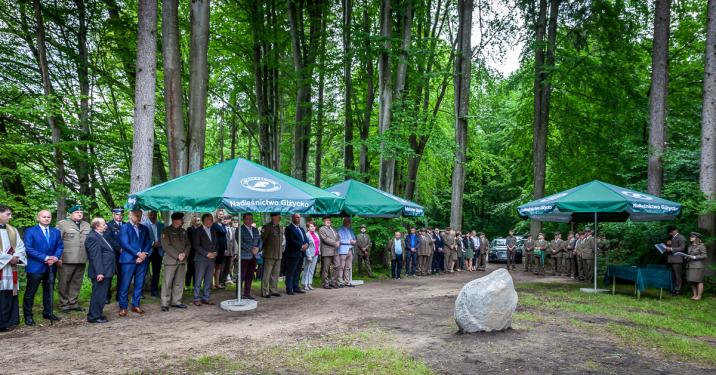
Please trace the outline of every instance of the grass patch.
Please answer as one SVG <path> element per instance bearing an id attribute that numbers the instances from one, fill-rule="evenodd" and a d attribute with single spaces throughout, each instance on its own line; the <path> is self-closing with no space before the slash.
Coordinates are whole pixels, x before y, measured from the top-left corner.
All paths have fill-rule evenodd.
<path id="1" fill-rule="evenodd" d="M 319 374 L 344 374 L 348 375 L 359 374 L 403 374 L 407 375 L 432 374 L 431 370 L 423 363 L 394 348 L 370 348 L 364 349 L 357 346 L 342 346 L 299 349 L 291 351 L 289 357 L 291 362 L 308 373 Z"/>
<path id="2" fill-rule="evenodd" d="M 626 345 L 657 350 L 668 355 L 705 364 L 716 364 L 716 348 L 705 339 L 716 338 L 716 317 L 713 313 L 716 308 L 716 300 L 708 298 L 698 302 L 692 301 L 685 297 L 659 299 L 648 297 L 638 300 L 629 294 L 633 287 L 621 284 L 618 288 L 619 295 L 581 293 L 574 285 L 562 284 L 526 283 L 518 286 L 520 304 L 531 309 L 546 311 L 560 311 L 609 320 L 605 323 L 593 324 L 571 319 L 570 324 L 576 328 L 589 330 L 596 334 L 606 333 L 618 338 Z M 530 319 L 529 315 L 520 317 L 523 312 L 517 312 L 518 319 Z"/>
<path id="3" fill-rule="evenodd" d="M 224 374 L 235 373 L 249 370 L 248 365 L 241 361 L 233 360 L 221 355 L 211 355 L 207 356 L 202 356 L 190 359 L 185 362 L 186 371 L 193 374 L 204 374 L 208 373 L 217 374 Z"/>
<path id="4" fill-rule="evenodd" d="M 263 374 L 286 373 L 335 374 L 356 375 L 360 374 L 413 375 L 434 374 L 427 365 L 396 348 L 385 345 L 385 333 L 375 330 L 343 334 L 327 335 L 314 340 L 305 341 L 299 344 L 267 347 L 252 347 L 231 358 L 220 355 L 201 356 L 185 361 L 182 371 L 193 374 L 229 374 L 240 373 Z"/>
<path id="5" fill-rule="evenodd" d="M 513 314 L 513 321 L 518 322 L 544 322 L 545 320 L 543 317 L 532 312 L 528 311 L 518 311 Z"/>

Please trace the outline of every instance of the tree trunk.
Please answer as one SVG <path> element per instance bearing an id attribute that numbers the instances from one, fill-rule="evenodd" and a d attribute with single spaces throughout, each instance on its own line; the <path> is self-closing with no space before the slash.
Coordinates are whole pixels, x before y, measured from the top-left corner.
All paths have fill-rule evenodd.
<path id="1" fill-rule="evenodd" d="M 712 265 L 716 256 L 716 246 L 714 246 L 713 236 L 716 235 L 716 212 L 713 212 L 713 204 L 716 199 L 716 0 L 709 0 L 707 12 L 706 54 L 705 59 L 704 92 L 702 114 L 700 176 L 700 188 L 706 199 L 710 200 L 712 211 L 699 214 L 699 226 L 705 235 L 713 239 L 707 244 L 709 251 L 709 258 Z"/>
<path id="2" fill-rule="evenodd" d="M 533 198 L 538 199 L 544 197 L 545 186 L 546 164 L 546 128 L 543 122 L 543 94 L 545 78 L 544 55 L 544 40 L 546 24 L 547 0 L 540 0 L 537 18 L 535 26 L 535 66 L 534 99 L 533 150 Z M 541 222 L 537 221 L 531 221 L 531 234 L 536 238 L 541 229 Z"/>
<path id="3" fill-rule="evenodd" d="M 80 133 L 79 154 L 84 155 L 88 153 L 88 144 L 90 140 L 89 107 L 89 90 L 90 90 L 88 61 L 86 11 L 84 0 L 75 0 L 79 24 L 77 36 L 78 60 L 78 65 L 77 69 L 80 92 L 80 111 L 79 115 Z M 78 167 L 77 172 L 80 196 L 81 195 L 90 199 L 90 212 L 96 211 L 97 205 L 95 201 L 94 192 L 90 182 L 90 165 L 88 159 L 84 157 L 79 157 L 77 163 Z"/>
<path id="4" fill-rule="evenodd" d="M 178 23 L 178 0 L 163 0 L 162 7 L 162 50 L 164 82 L 165 115 L 170 178 L 175 178 L 187 174 L 188 153 L 187 155 L 186 132 L 183 117 L 182 89 L 181 74 L 182 73 Z"/>
<path id="5" fill-rule="evenodd" d="M 365 73 L 367 84 L 365 99 L 365 106 L 363 116 L 363 122 L 360 131 L 361 146 L 360 153 L 360 173 L 365 182 L 369 182 L 370 176 L 369 177 L 370 162 L 368 158 L 368 147 L 367 142 L 369 134 L 372 114 L 375 97 L 374 82 L 373 78 L 374 74 L 374 67 L 371 49 L 370 31 L 370 21 L 367 7 L 367 3 L 363 13 L 364 50 L 366 58 L 365 61 Z"/>
<path id="6" fill-rule="evenodd" d="M 207 105 L 208 73 L 208 66 L 207 61 L 208 53 L 210 0 L 192 0 L 190 9 L 191 27 L 190 61 L 189 106 L 189 140 L 188 171 L 193 172 L 203 168 L 204 161 Z"/>
<path id="7" fill-rule="evenodd" d="M 41 76 L 44 96 L 50 104 L 50 109 L 55 107 L 51 104 L 55 101 L 55 97 L 50 79 L 49 65 L 47 60 L 44 23 L 40 0 L 33 0 L 35 23 L 36 46 L 30 46 L 30 48 L 35 50 L 35 54 Z M 57 192 L 57 220 L 65 219 L 66 213 L 66 203 L 64 187 L 65 173 L 64 159 L 60 144 L 62 137 L 61 130 L 59 126 L 60 121 L 55 114 L 50 114 L 47 119 L 51 132 L 51 136 L 54 152 L 55 176 L 55 185 Z"/>
<path id="8" fill-rule="evenodd" d="M 379 57 L 379 132 L 383 138 L 390 128 L 391 123 L 392 97 L 393 92 L 392 87 L 391 51 L 392 45 L 391 41 L 392 35 L 392 7 L 391 0 L 381 0 L 380 19 L 380 34 L 383 45 Z M 394 178 L 395 160 L 386 149 L 384 140 L 381 140 L 380 149 L 380 163 L 379 188 L 392 194 L 394 190 Z"/>
<path id="9" fill-rule="evenodd" d="M 157 5 L 156 0 L 139 0 L 138 7 L 137 60 L 135 91 L 134 129 L 130 183 L 130 194 L 150 187 L 152 182 L 154 141 L 154 120 L 156 79 Z"/>
<path id="10" fill-rule="evenodd" d="M 411 42 L 411 32 L 413 17 L 413 0 L 404 0 L 404 6 L 402 10 L 403 14 L 402 21 L 402 29 L 400 53 L 397 67 L 395 83 L 394 101 L 399 104 L 402 99 L 406 82 L 409 53 Z"/>
<path id="11" fill-rule="evenodd" d="M 307 176 L 308 158 L 311 122 L 311 83 L 314 63 L 321 30 L 323 7 L 323 1 L 308 1 L 306 5 L 308 9 L 309 27 L 309 40 L 305 41 L 304 28 L 303 2 L 296 2 L 296 0 L 288 0 L 288 15 L 294 68 L 297 84 L 295 118 L 293 133 L 294 142 L 291 175 L 295 178 L 305 181 Z"/>
<path id="12" fill-rule="evenodd" d="M 661 195 L 663 184 L 663 156 L 665 149 L 665 132 L 668 83 L 668 60 L 670 13 L 671 0 L 656 0 L 655 5 L 654 33 L 653 38 L 651 84 L 650 93 L 650 119 L 648 163 L 648 193 L 655 195 Z"/>
<path id="13" fill-rule="evenodd" d="M 456 140 L 455 161 L 452 177 L 452 187 L 450 227 L 459 232 L 462 228 L 463 198 L 465 179 L 465 168 L 467 149 L 467 133 L 470 91 L 472 54 L 471 43 L 473 0 L 458 0 L 458 38 L 454 78 L 455 116 L 455 136 Z"/>
<path id="14" fill-rule="evenodd" d="M 318 92 L 318 107 L 316 137 L 315 169 L 315 177 L 314 185 L 320 187 L 322 180 L 323 140 L 324 122 L 324 99 L 325 77 L 324 69 L 321 69 L 319 73 Z M 321 53 L 322 57 L 321 60 L 323 60 L 323 53 Z"/>
<path id="15" fill-rule="evenodd" d="M 352 96 L 352 77 L 351 73 L 352 67 L 351 36 L 352 18 L 352 0 L 342 0 L 343 12 L 343 41 L 344 63 L 344 144 L 344 173 L 345 179 L 350 178 L 351 173 L 354 169 L 353 127 L 353 115 L 351 106 Z M 321 181 L 318 177 L 316 181 Z"/>
<path id="16" fill-rule="evenodd" d="M 165 167 L 163 154 L 161 150 L 159 142 L 154 142 L 153 152 L 152 175 L 152 186 L 161 183 L 166 182 L 168 178 Z M 154 136 L 156 140 L 156 133 Z"/>
<path id="17" fill-rule="evenodd" d="M 314 182 L 315 186 L 320 187 L 322 182 L 323 139 L 324 123 L 324 116 L 325 112 L 324 103 L 325 79 L 326 68 L 325 63 L 326 54 L 325 49 L 327 36 L 325 32 L 326 24 L 325 20 L 322 20 L 319 50 L 319 64 L 318 100 L 317 107 L 318 111 L 317 118 L 315 161 L 315 169 Z M 352 141 L 352 123 L 351 121 L 350 132 Z M 351 155 L 351 167 L 352 165 L 352 145 L 350 149 Z M 348 84 L 350 81 L 350 71 L 348 71 Z M 350 109 L 348 109 L 346 115 L 350 114 Z M 350 0 L 346 0 L 350 6 Z M 345 131 L 348 132 L 348 124 Z M 347 99 L 346 103 L 351 103 Z"/>

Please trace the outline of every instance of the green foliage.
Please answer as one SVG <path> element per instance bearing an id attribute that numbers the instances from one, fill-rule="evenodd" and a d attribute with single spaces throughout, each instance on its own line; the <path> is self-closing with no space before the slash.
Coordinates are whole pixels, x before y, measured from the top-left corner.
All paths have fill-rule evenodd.
<path id="1" fill-rule="evenodd" d="M 106 213 L 110 207 L 124 204 L 130 180 L 136 48 L 137 5 L 135 0 L 84 0 L 87 11 L 90 87 L 90 135 L 82 134 L 79 122 L 78 34 L 79 21 L 75 1 L 41 2 L 46 27 L 50 70 L 55 96 L 45 97 L 33 49 L 35 41 L 32 7 L 26 2 L 0 4 L 0 177 L 0 200 L 15 207 L 15 225 L 31 225 L 36 210 L 54 207 L 58 192 L 86 205 L 91 214 Z M 427 217 L 416 222 L 365 220 L 376 244 L 374 253 L 379 257 L 385 242 L 408 223 L 444 227 L 450 219 L 454 151 L 453 42 L 457 10 L 453 3 L 415 2 L 406 87 L 402 100 L 393 103 L 391 130 L 381 135 L 378 131 L 378 58 L 383 40 L 378 34 L 379 1 L 353 2 L 352 59 L 354 140 L 356 167 L 360 148 L 365 145 L 369 167 L 366 173 L 344 169 L 344 93 L 341 3 L 327 2 L 325 45 L 314 67 L 312 121 L 308 180 L 314 182 L 317 156 L 322 165 L 322 186 L 329 186 L 351 176 L 377 186 L 380 155 L 396 157 L 396 194 L 406 195 L 408 160 L 419 159 L 414 199 L 426 207 Z M 561 2 L 555 65 L 551 71 L 552 96 L 547 151 L 547 194 L 596 179 L 640 190 L 646 189 L 646 161 L 653 10 L 648 3 L 630 0 Z M 532 198 L 532 139 L 534 68 L 530 8 L 527 1 L 479 1 L 474 4 L 481 18 L 474 23 L 475 55 L 472 75 L 463 228 L 484 231 L 490 238 L 504 235 L 511 227 L 524 234 L 530 224 L 517 218 L 515 207 Z M 292 156 L 296 82 L 285 1 L 212 1 L 211 6 L 209 57 L 210 64 L 205 166 L 236 156 L 259 160 L 260 150 L 253 53 L 254 42 L 271 47 L 268 65 L 279 76 L 271 94 L 278 96 L 276 111 L 281 172 L 288 173 Z M 671 39 L 664 197 L 684 203 L 684 214 L 677 224 L 684 232 L 696 228 L 696 215 L 715 211 L 716 203 L 704 200 L 698 188 L 700 127 L 706 20 L 703 0 L 686 0 L 673 3 Z M 664 238 L 664 224 L 606 224 L 602 228 L 615 243 L 614 261 L 657 262 L 651 244 Z M 167 175 L 167 160 L 162 61 L 158 53 L 155 182 Z M 188 3 L 179 3 L 179 22 L 184 110 L 188 102 L 190 24 Z M 56 116 L 63 134 L 57 146 L 65 158 L 65 183 L 57 185 L 48 116 Z M 510 49 L 523 48 L 520 68 L 506 75 L 494 69 Z M 396 2 L 391 57 L 394 71 L 398 64 L 400 48 L 399 20 L 405 4 Z M 81 160 L 90 163 L 90 194 L 82 194 L 77 172 Z M 250 8 L 254 3 L 266 14 L 264 30 L 256 30 Z M 318 112 L 323 110 L 322 148 L 316 147 Z M 319 76 L 325 81 L 323 107 L 318 109 L 317 95 Z M 373 112 L 366 113 L 369 82 L 374 83 Z M 358 126 L 367 119 L 370 124 L 366 140 L 360 139 Z M 572 229 L 565 224 L 545 224 L 545 231 Z M 426 142 L 424 150 L 417 149 L 410 139 Z M 367 69 L 368 61 L 373 63 L 372 76 Z M 22 190 L 10 184 L 17 179 Z"/>

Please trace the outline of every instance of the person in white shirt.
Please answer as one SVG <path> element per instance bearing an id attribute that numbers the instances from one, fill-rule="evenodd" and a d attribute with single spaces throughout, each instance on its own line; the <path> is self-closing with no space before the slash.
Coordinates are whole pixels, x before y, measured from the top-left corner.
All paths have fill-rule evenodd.
<path id="1" fill-rule="evenodd" d="M 24 243 L 16 228 L 9 225 L 12 216 L 12 212 L 11 208 L 5 205 L 0 205 L 0 332 L 6 332 L 11 328 L 19 324 L 19 310 L 18 293 L 19 289 L 18 266 L 27 265 L 27 258 Z"/>

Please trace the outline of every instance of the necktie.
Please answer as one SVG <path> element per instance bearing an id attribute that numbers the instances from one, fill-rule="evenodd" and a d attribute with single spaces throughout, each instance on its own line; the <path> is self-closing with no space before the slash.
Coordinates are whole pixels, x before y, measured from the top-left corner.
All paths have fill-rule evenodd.
<path id="1" fill-rule="evenodd" d="M 44 228 L 44 232 L 46 240 L 49 246 L 50 241 L 49 230 L 48 228 Z"/>

